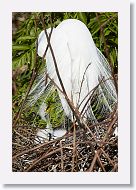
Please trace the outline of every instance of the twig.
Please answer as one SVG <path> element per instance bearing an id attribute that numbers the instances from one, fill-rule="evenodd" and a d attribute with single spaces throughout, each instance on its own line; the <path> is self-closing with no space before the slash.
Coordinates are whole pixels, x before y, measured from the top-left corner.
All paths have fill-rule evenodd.
<path id="1" fill-rule="evenodd" d="M 117 110 L 116 113 L 114 114 L 116 114 L 112 121 L 113 122 L 111 122 L 106 134 L 105 135 L 103 139 L 103 142 L 102 143 L 106 141 L 106 139 L 110 132 L 113 126 L 117 119 Z M 101 143 L 101 145 L 102 145 L 102 144 Z"/>
<path id="2" fill-rule="evenodd" d="M 104 78 L 102 77 L 101 81 L 98 83 L 98 85 L 95 87 L 85 97 L 82 101 L 79 106 L 81 106 L 82 103 L 83 103 L 83 101 L 85 101 L 85 100 L 89 96 L 89 98 L 87 100 L 83 108 L 82 108 L 82 110 L 81 110 L 80 114 L 83 114 L 85 108 L 86 108 L 87 105 L 91 98 L 100 85 L 101 85 L 101 83 L 106 82 L 107 80 L 110 80 L 110 78 L 103 80 Z M 91 94 L 91 92 L 93 93 Z M 91 95 L 90 94 L 91 94 Z M 89 95 L 90 95 L 90 96 Z"/>
<path id="3" fill-rule="evenodd" d="M 105 158 L 106 156 L 110 164 L 114 167 L 115 165 L 114 164 L 107 153 L 101 148 L 100 148 L 102 152 L 105 156 Z"/>
<path id="4" fill-rule="evenodd" d="M 17 146 L 18 146 L 22 148 L 23 147 L 25 148 L 26 146 L 22 146 L 22 144 L 14 143 L 11 144 Z"/>
<path id="5" fill-rule="evenodd" d="M 75 163 L 76 155 L 76 131 L 75 120 L 73 123 L 73 151 L 72 164 L 72 172 L 74 172 L 75 166 L 76 161 Z"/>
<path id="6" fill-rule="evenodd" d="M 45 153 L 37 160 L 33 163 L 34 164 L 30 166 L 26 171 L 27 172 L 31 170 L 37 163 L 46 158 L 52 155 L 53 154 L 54 154 L 61 151 L 61 148 L 57 148 L 57 149 L 52 151 L 47 154 L 48 153 Z M 68 148 L 65 146 L 63 146 L 63 148 Z M 73 144 L 71 143 L 70 143 L 69 146 Z M 68 145 L 67 144 L 67 146 L 68 146 Z"/>
<path id="7" fill-rule="evenodd" d="M 106 171 L 102 162 L 101 161 L 99 154 L 97 152 L 96 150 L 97 159 L 100 166 L 105 173 Z"/>
<path id="8" fill-rule="evenodd" d="M 93 160 L 89 169 L 86 171 L 91 172 L 92 172 L 95 165 L 97 159 L 97 155 L 100 153 L 100 149 L 96 152 L 95 150 L 95 154 Z"/>
<path id="9" fill-rule="evenodd" d="M 21 134 L 14 129 L 15 133 L 19 136 L 27 141 L 31 141 L 30 142 L 32 141 L 30 140 L 26 137 Z"/>
<path id="10" fill-rule="evenodd" d="M 64 169 L 64 166 L 63 153 L 62 141 L 60 141 L 60 145 L 61 151 L 60 150 L 61 154 L 61 171 L 65 170 Z"/>
<path id="11" fill-rule="evenodd" d="M 110 124 L 110 125 L 101 143 L 100 142 L 101 149 L 100 148 L 97 152 L 97 154 L 100 156 L 102 152 L 102 150 L 101 150 L 103 145 L 107 138 L 107 137 L 111 130 L 114 124 L 117 119 L 117 115 L 115 115 L 115 116 Z M 90 167 L 89 167 L 87 171 L 91 171 L 90 172 L 93 170 L 95 163 L 97 159 L 96 153 L 95 155 Z"/>
<path id="12" fill-rule="evenodd" d="M 39 149 L 43 147 L 51 144 L 57 141 L 55 140 L 47 142 L 46 142 L 37 146 L 32 148 L 28 150 L 23 151 L 12 157 L 13 160 L 20 156 L 24 154 L 26 154 L 35 150 Z M 57 139 L 58 141 L 61 139 Z"/>
<path id="13" fill-rule="evenodd" d="M 93 138 L 97 144 L 97 140 L 94 134 L 93 133 L 84 121 L 82 119 L 82 121 L 84 125 L 90 133 Z"/>
<path id="14" fill-rule="evenodd" d="M 116 163 L 114 167 L 111 171 L 111 172 L 115 172 L 117 170 L 118 166 Z"/>

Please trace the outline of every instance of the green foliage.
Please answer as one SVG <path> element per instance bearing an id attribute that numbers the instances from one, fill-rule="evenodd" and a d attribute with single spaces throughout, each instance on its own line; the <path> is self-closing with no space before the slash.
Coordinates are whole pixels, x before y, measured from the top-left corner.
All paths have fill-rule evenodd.
<path id="1" fill-rule="evenodd" d="M 64 118 L 65 116 L 60 100 L 57 92 L 55 89 L 55 92 L 54 90 L 46 100 L 45 102 L 47 106 L 46 111 L 45 109 L 46 114 L 49 114 L 50 122 L 51 123 L 53 128 L 58 127 L 64 122 Z"/>
<path id="2" fill-rule="evenodd" d="M 96 45 L 98 47 L 108 60 L 109 62 L 113 64 L 114 68 L 116 71 L 117 73 L 117 64 L 118 66 L 117 59 L 118 39 L 118 14 L 116 13 L 111 13 L 107 12 L 105 13 L 94 13 L 90 19 L 88 25 L 87 25 L 91 32 Z M 106 52 L 106 47 L 108 50 L 107 54 Z"/>
<path id="3" fill-rule="evenodd" d="M 113 12 L 95 13 L 96 12 L 91 13 L 87 12 L 58 12 L 49 13 L 29 13 L 26 19 L 23 20 L 16 32 L 13 36 L 12 57 L 13 55 L 12 67 L 15 72 L 26 65 L 26 69 L 18 74 L 14 79 L 16 87 L 16 91 L 13 95 L 13 116 L 19 109 L 21 100 L 25 97 L 29 82 L 32 76 L 32 71 L 34 67 L 35 56 L 36 52 L 36 40 L 39 33 L 43 30 L 41 20 L 41 14 L 43 14 L 45 22 L 46 27 L 48 28 L 52 26 L 56 27 L 63 20 L 71 18 L 78 19 L 85 23 L 92 35 L 96 45 L 102 52 L 108 60 L 113 66 L 116 74 L 117 70 L 118 63 L 117 59 L 118 49 L 118 14 Z M 49 108 L 47 111 L 50 115 L 50 120 L 54 127 L 59 126 L 63 120 L 64 117 L 62 108 L 57 95 L 55 91 L 46 101 Z M 40 126 L 42 127 L 47 123 L 36 116 L 34 120 Z M 31 114 L 37 111 L 32 109 L 31 111 L 24 114 L 27 119 L 31 118 Z M 38 58 L 37 62 L 38 61 L 42 68 L 45 66 L 41 64 L 41 58 Z M 39 19 L 36 22 L 35 18 Z"/>

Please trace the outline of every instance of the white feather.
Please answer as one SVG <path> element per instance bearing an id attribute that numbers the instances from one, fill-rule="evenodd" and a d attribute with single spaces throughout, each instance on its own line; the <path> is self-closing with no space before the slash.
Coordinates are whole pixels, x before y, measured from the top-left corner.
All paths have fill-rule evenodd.
<path id="1" fill-rule="evenodd" d="M 97 86 L 102 79 L 107 80 L 103 85 L 98 87 L 98 89 L 101 93 L 101 95 L 97 97 L 97 102 L 100 104 L 102 98 L 104 101 L 104 107 L 101 112 L 102 114 L 105 110 L 104 109 L 108 110 L 109 113 L 112 112 L 112 108 L 113 104 L 117 102 L 117 96 L 114 84 L 112 80 L 108 80 L 111 76 L 111 72 L 110 67 L 105 57 L 95 45 L 92 37 L 90 32 L 87 28 L 85 24 L 78 20 L 74 19 L 69 19 L 61 22 L 57 27 L 53 29 L 50 41 L 53 49 L 57 64 L 59 72 L 65 88 L 67 94 L 69 98 L 73 103 L 76 108 L 80 105 L 79 109 L 80 113 L 85 104 L 86 100 L 85 98 L 87 94 Z M 54 63 L 50 49 L 48 49 L 46 56 L 47 73 L 54 81 L 59 87 L 61 90 L 61 86 L 57 76 L 55 68 Z M 39 36 L 38 41 L 38 55 L 42 57 L 44 53 L 47 46 L 47 40 L 45 35 L 45 31 L 42 31 Z M 72 120 L 72 112 L 63 94 L 58 90 L 59 96 L 64 110 L 68 118 Z M 40 85 L 39 92 L 34 96 L 35 102 L 40 96 L 43 92 L 44 94 L 45 86 Z M 97 120 L 93 112 L 92 107 L 90 107 L 90 118 L 92 121 L 97 122 Z M 51 29 L 47 29 L 48 36 L 51 31 Z M 38 88 L 40 82 L 34 88 Z"/>

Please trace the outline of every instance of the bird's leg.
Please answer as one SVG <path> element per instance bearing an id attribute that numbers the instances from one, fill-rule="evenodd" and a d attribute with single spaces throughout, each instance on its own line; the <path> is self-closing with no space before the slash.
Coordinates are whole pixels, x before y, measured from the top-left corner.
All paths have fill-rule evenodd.
<path id="1" fill-rule="evenodd" d="M 48 133 L 49 140 L 48 138 L 49 142 L 52 138 L 52 134 L 50 133 Z"/>
<path id="2" fill-rule="evenodd" d="M 47 125 L 45 130 L 46 130 L 48 138 L 49 142 L 50 141 L 53 135 L 53 131 L 52 124 L 50 122 L 50 118 L 48 113 L 46 116 L 46 121 Z"/>

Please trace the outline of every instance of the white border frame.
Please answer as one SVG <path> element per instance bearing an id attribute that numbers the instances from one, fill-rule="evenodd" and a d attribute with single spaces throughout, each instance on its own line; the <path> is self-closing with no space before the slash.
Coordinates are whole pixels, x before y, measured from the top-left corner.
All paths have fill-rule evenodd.
<path id="1" fill-rule="evenodd" d="M 82 1 L 76 0 L 33 0 L 4 0 L 0 6 L 0 13 L 2 20 L 1 19 L 0 36 L 0 55 L 1 59 L 0 80 L 1 86 L 2 86 L 0 95 L 1 107 L 0 111 L 1 121 L 1 131 L 0 136 L 1 146 L 0 170 L 1 174 L 0 180 L 5 184 L 130 184 L 130 9 L 130 5 L 128 0 L 81 0 Z M 63 12 L 68 11 L 72 12 L 76 11 L 93 12 L 118 12 L 118 16 L 119 24 L 118 31 L 119 37 L 118 44 L 119 52 L 118 56 L 119 60 L 118 62 L 119 68 L 119 85 L 118 83 L 119 91 L 118 99 L 119 103 L 118 107 L 119 113 L 118 115 L 119 117 L 119 172 L 101 172 L 103 173 L 95 172 L 80 172 L 76 173 L 68 172 L 61 172 L 53 173 L 49 172 L 45 173 L 39 172 L 16 172 L 18 173 L 12 172 L 12 89 L 12 27 L 12 12 L 24 12 L 35 12 L 33 11 L 41 12 L 58 11 Z"/>

